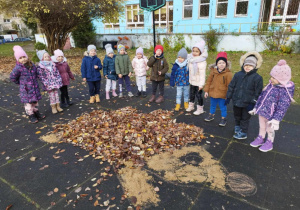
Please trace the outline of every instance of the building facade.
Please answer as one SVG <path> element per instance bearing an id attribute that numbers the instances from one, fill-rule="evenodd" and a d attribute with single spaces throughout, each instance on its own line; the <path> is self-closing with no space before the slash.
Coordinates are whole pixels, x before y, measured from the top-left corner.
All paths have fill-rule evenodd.
<path id="1" fill-rule="evenodd" d="M 18 14 L 16 13 L 12 13 L 8 15 L 4 14 L 0 14 L 0 34 L 17 34 L 19 38 L 20 37 L 27 37 L 31 35 L 31 30 L 27 28 L 27 27 L 22 20 L 22 18 L 18 17 Z"/>
<path id="2" fill-rule="evenodd" d="M 263 27 L 267 29 L 269 24 L 273 22 L 284 24 L 290 24 L 292 28 L 299 32 L 300 26 L 299 10 L 300 0 L 174 0 L 172 1 L 168 0 L 165 6 L 154 12 L 156 30 L 160 33 L 172 33 L 195 34 L 201 34 L 208 30 L 212 27 L 226 33 L 250 33 L 256 30 Z M 153 27 L 152 17 L 152 12 L 142 10 L 139 6 L 139 0 L 125 1 L 125 14 L 122 14 L 116 21 L 116 23 L 104 23 L 100 20 L 94 21 L 95 26 L 98 34 L 147 34 L 152 33 Z"/>

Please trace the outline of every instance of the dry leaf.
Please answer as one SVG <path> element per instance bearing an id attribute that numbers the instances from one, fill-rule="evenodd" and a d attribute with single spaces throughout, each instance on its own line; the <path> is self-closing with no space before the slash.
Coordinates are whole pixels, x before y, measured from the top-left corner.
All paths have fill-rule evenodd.
<path id="1" fill-rule="evenodd" d="M 10 210 L 13 205 L 11 204 L 7 206 L 6 209 L 6 210 Z"/>
<path id="2" fill-rule="evenodd" d="M 94 203 L 94 206 L 98 206 L 99 204 L 97 199 Z"/>
<path id="3" fill-rule="evenodd" d="M 42 131 L 38 131 L 34 134 L 40 134 L 41 132 Z"/>
<path id="4" fill-rule="evenodd" d="M 60 196 L 64 198 L 65 196 L 66 198 L 66 193 L 61 193 Z"/>
<path id="5" fill-rule="evenodd" d="M 36 157 L 32 157 L 31 156 L 30 161 L 34 161 L 38 158 Z"/>
<path id="6" fill-rule="evenodd" d="M 53 190 L 55 193 L 59 191 L 59 190 L 60 189 L 56 188 Z"/>
<path id="7" fill-rule="evenodd" d="M 49 196 L 53 195 L 53 191 L 51 191 L 47 193 L 47 196 Z"/>
<path id="8" fill-rule="evenodd" d="M 158 189 L 160 188 L 156 187 L 155 186 L 154 191 L 158 192 L 160 190 Z"/>
<path id="9" fill-rule="evenodd" d="M 74 192 L 76 193 L 79 193 L 82 189 L 82 187 L 77 188 Z"/>

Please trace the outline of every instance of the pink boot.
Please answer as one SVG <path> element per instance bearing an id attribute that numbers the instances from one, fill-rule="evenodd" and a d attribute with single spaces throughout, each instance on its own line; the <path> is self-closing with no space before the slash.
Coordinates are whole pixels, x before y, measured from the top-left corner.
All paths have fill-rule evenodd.
<path id="1" fill-rule="evenodd" d="M 204 113 L 203 106 L 197 105 L 197 110 L 194 112 L 192 113 L 195 115 L 199 115 L 203 113 Z"/>
<path id="2" fill-rule="evenodd" d="M 110 91 L 106 91 L 106 99 L 109 100 L 110 99 L 109 92 Z"/>
<path id="3" fill-rule="evenodd" d="M 112 90 L 112 93 L 113 97 L 117 97 L 118 96 L 116 92 L 116 90 Z"/>

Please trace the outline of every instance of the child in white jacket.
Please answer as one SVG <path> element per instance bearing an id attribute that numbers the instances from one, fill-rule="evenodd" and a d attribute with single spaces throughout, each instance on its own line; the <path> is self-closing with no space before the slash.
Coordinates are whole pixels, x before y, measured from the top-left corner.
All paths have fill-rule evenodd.
<path id="1" fill-rule="evenodd" d="M 185 111 L 190 112 L 194 110 L 195 98 L 197 97 L 198 100 L 197 109 L 193 114 L 195 115 L 199 115 L 203 113 L 204 113 L 203 107 L 203 103 L 202 90 L 203 89 L 205 84 L 206 68 L 207 64 L 206 60 L 208 56 L 207 50 L 203 47 L 205 47 L 205 41 L 201 39 L 200 42 L 197 43 L 193 46 L 192 51 L 188 58 L 189 78 L 190 88 L 190 92 L 189 107 Z"/>
<path id="2" fill-rule="evenodd" d="M 132 61 L 132 65 L 135 73 L 137 86 L 138 87 L 138 91 L 136 95 L 138 97 L 142 95 L 142 97 L 146 97 L 146 78 L 147 72 L 145 71 L 149 70 L 149 67 L 147 65 L 148 60 L 146 56 L 144 56 L 143 52 L 143 48 L 139 47 L 136 51 L 136 55 L 134 59 Z"/>

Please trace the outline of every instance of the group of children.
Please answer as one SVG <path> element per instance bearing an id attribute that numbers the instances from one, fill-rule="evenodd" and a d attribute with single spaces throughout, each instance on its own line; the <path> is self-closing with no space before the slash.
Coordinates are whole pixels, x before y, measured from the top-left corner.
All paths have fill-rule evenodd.
<path id="1" fill-rule="evenodd" d="M 208 54 L 204 40 L 201 40 L 192 47 L 192 53 L 188 54 L 187 50 L 183 48 L 179 51 L 171 72 L 170 85 L 177 88 L 175 111 L 180 111 L 182 95 L 186 112 L 192 112 L 196 108 L 193 114 L 198 115 L 204 113 L 203 99 L 202 95 L 204 90 L 204 98 L 210 97 L 210 112 L 204 120 L 208 122 L 214 120 L 216 106 L 219 105 L 221 112 L 220 126 L 225 126 L 227 122 L 227 106 L 232 99 L 235 124 L 233 137 L 237 139 L 246 139 L 251 115 L 258 114 L 260 128 L 258 137 L 249 145 L 253 147 L 259 147 L 260 151 L 266 152 L 272 150 L 275 133 L 279 128 L 279 124 L 293 100 L 295 84 L 291 81 L 291 70 L 284 60 L 280 60 L 276 66 L 272 69 L 270 83 L 263 89 L 263 79 L 257 72 L 263 61 L 261 55 L 257 52 L 249 52 L 242 56 L 240 60 L 241 71 L 237 72 L 232 79 L 231 64 L 227 59 L 227 52 L 218 53 L 215 64 L 209 65 L 210 73 L 205 81 Z M 170 68 L 163 52 L 164 48 L 160 45 L 155 46 L 153 55 L 148 60 L 141 47 L 137 49 L 135 57 L 131 62 L 126 52 L 125 46 L 121 45 L 116 46 L 119 54 L 115 55 L 111 45 L 105 45 L 106 53 L 102 67 L 101 60 L 97 57 L 96 46 L 89 45 L 82 61 L 81 70 L 83 81 L 89 85 L 90 103 L 100 102 L 101 68 L 106 81 L 106 99 L 110 99 L 110 89 L 113 97 L 117 97 L 117 79 L 119 86 L 119 97 L 123 97 L 123 83 L 125 83 L 129 98 L 133 96 L 130 78 L 134 72 L 138 89 L 136 96 L 146 97 L 146 78 L 147 72 L 151 67 L 150 79 L 152 83 L 152 94 L 148 102 L 160 103 L 164 101 L 164 91 L 165 75 Z M 61 107 L 67 107 L 72 104 L 68 95 L 68 87 L 70 79 L 74 79 L 62 50 L 55 50 L 52 57 L 44 50 L 36 52 L 40 60 L 37 67 L 31 62 L 23 49 L 17 45 L 13 49 L 17 63 L 10 76 L 11 80 L 20 86 L 20 96 L 31 123 L 35 123 L 45 117 L 38 110 L 38 102 L 41 98 L 38 82 L 38 78 L 43 85 L 43 90 L 48 92 L 53 113 L 62 112 Z M 61 102 L 59 99 L 58 88 L 61 92 Z M 156 93 L 159 86 L 159 95 L 156 99 Z"/>

